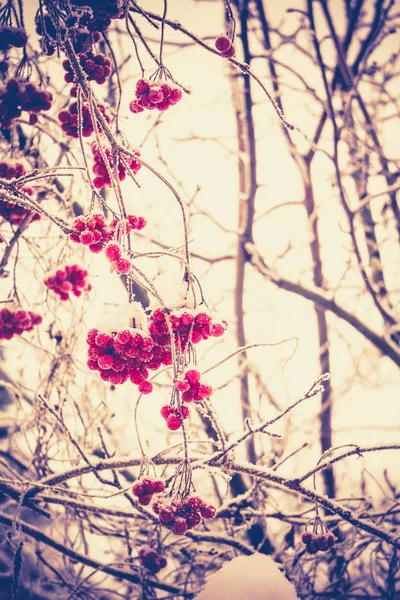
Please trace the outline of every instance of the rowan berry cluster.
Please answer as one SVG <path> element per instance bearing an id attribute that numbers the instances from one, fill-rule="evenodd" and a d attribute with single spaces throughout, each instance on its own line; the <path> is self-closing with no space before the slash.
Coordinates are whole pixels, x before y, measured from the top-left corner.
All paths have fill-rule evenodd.
<path id="1" fill-rule="evenodd" d="M 182 92 L 177 86 L 167 83 L 162 83 L 161 80 L 153 81 L 141 79 L 136 83 L 136 98 L 130 103 L 129 108 L 132 113 L 139 113 L 144 111 L 145 109 L 150 110 L 156 109 L 160 111 L 166 111 L 169 107 L 178 103 L 182 97 Z"/>
<path id="2" fill-rule="evenodd" d="M 65 266 L 65 268 L 57 270 L 55 274 L 44 280 L 44 284 L 50 289 L 60 296 L 61 301 L 68 301 L 70 292 L 77 297 L 81 296 L 82 292 L 91 290 L 92 286 L 87 281 L 88 271 L 75 264 Z"/>
<path id="3" fill-rule="evenodd" d="M 189 408 L 185 405 L 181 405 L 180 410 L 170 405 L 166 405 L 161 408 L 160 414 L 166 422 L 167 428 L 172 431 L 176 431 L 180 428 L 182 423 L 180 419 L 187 419 L 190 414 Z"/>
<path id="4" fill-rule="evenodd" d="M 35 325 L 39 325 L 42 321 L 42 317 L 38 314 L 25 310 L 16 310 L 5 308 L 0 309 L 0 339 L 10 339 L 15 335 L 21 335 L 26 331 L 31 331 Z"/>
<path id="5" fill-rule="evenodd" d="M 0 127 L 7 128 L 11 127 L 13 120 L 21 116 L 23 111 L 31 113 L 30 123 L 36 122 L 38 113 L 50 110 L 53 98 L 51 92 L 41 91 L 32 83 L 27 83 L 13 78 L 8 80 L 5 85 L 0 87 Z"/>
<path id="6" fill-rule="evenodd" d="M 26 216 L 31 216 L 31 222 L 41 219 L 39 213 L 32 212 L 9 201 L 0 201 L 0 216 L 13 225 L 19 226 Z M 0 164 L 0 179 L 4 179 L 9 180 L 21 177 L 27 173 L 22 163 L 1 161 Z M 33 193 L 32 189 L 27 187 L 22 187 L 22 190 L 26 193 L 30 195 Z"/>
<path id="7" fill-rule="evenodd" d="M 136 385 L 141 393 L 148 394 L 152 391 L 152 384 L 148 379 L 150 370 L 156 370 L 162 365 L 170 365 L 172 361 L 171 353 L 154 343 L 153 339 L 140 329 L 122 329 L 117 332 L 103 333 L 96 329 L 91 329 L 87 334 L 88 354 L 88 360 L 87 364 L 90 369 L 99 371 L 102 379 L 116 385 L 124 383 L 129 379 Z"/>
<path id="8" fill-rule="evenodd" d="M 133 495 L 137 497 L 139 502 L 142 506 L 146 506 L 150 504 L 154 495 L 165 491 L 165 482 L 159 479 L 145 478 L 139 480 L 133 485 L 132 490 Z"/>
<path id="9" fill-rule="evenodd" d="M 225 35 L 221 35 L 216 38 L 215 42 L 215 46 L 222 56 L 226 58 L 232 58 L 235 54 L 235 49 L 230 38 Z"/>
<path id="10" fill-rule="evenodd" d="M 70 4 L 90 10 L 80 18 L 80 24 L 86 26 L 89 30 L 96 31 L 105 31 L 110 25 L 113 19 L 125 17 L 124 3 L 120 0 L 74 0 Z"/>
<path id="11" fill-rule="evenodd" d="M 98 253 L 102 251 L 106 243 L 113 237 L 113 230 L 110 226 L 106 224 L 105 217 L 101 214 L 94 214 L 90 216 L 80 216 L 75 219 L 72 226 L 75 232 L 70 234 L 71 241 L 88 246 L 90 251 L 94 253 Z"/>
<path id="12" fill-rule="evenodd" d="M 142 566 L 148 570 L 153 574 L 157 574 L 159 571 L 167 566 L 167 560 L 165 556 L 152 549 L 148 546 L 143 546 L 139 551 L 139 555 Z"/>
<path id="13" fill-rule="evenodd" d="M 58 118 L 61 123 L 61 128 L 68 136 L 76 139 L 79 138 L 79 123 L 78 106 L 77 102 L 72 102 L 68 107 L 68 108 L 59 112 Z M 94 131 L 94 127 L 90 110 L 87 104 L 82 104 L 81 118 L 82 126 L 82 137 L 90 137 Z M 110 122 L 110 118 L 106 112 L 106 107 L 102 104 L 98 104 L 97 106 L 108 124 Z M 98 126 L 98 132 L 102 131 L 100 126 Z"/>
<path id="14" fill-rule="evenodd" d="M 176 388 L 182 392 L 182 400 L 185 402 L 202 402 L 205 398 L 209 398 L 212 394 L 213 390 L 211 386 L 201 383 L 201 373 L 195 369 L 188 369 L 183 375 L 179 377 L 176 383 Z"/>
<path id="15" fill-rule="evenodd" d="M 76 17 L 69 17 L 65 23 L 65 28 L 58 22 L 58 33 L 51 18 L 47 13 L 38 11 L 36 19 L 36 31 L 40 38 L 39 42 L 43 53 L 48 56 L 53 55 L 56 51 L 58 40 L 65 39 L 66 29 L 68 27 L 68 37 L 72 43 L 76 53 L 85 52 L 91 49 L 93 44 L 98 42 L 101 36 L 99 32 L 95 31 L 90 31 L 84 27 L 77 27 L 77 21 Z"/>
<path id="16" fill-rule="evenodd" d="M 103 54 L 98 54 L 94 55 L 91 51 L 78 54 L 79 61 L 89 80 L 94 81 L 100 85 L 104 84 L 106 80 L 111 74 L 111 61 Z M 74 80 L 74 73 L 69 59 L 65 59 L 62 64 L 66 74 L 64 78 L 67 83 L 72 83 Z"/>
<path id="17" fill-rule="evenodd" d="M 190 529 L 200 524 L 203 519 L 207 520 L 215 517 L 216 513 L 216 508 L 212 505 L 205 502 L 198 496 L 192 495 L 180 500 L 178 498 L 172 499 L 165 496 L 159 496 L 153 503 L 151 507 L 154 513 L 158 515 L 159 521 L 162 525 L 171 530 L 177 535 L 183 535 Z"/>
<path id="18" fill-rule="evenodd" d="M 220 321 L 215 319 L 209 314 L 200 309 L 193 310 L 184 308 L 183 309 L 173 310 L 168 312 L 172 329 L 174 333 L 176 343 L 180 342 L 181 348 L 185 348 L 189 342 L 196 343 L 211 337 L 218 337 L 222 336 L 228 326 L 225 320 Z M 171 342 L 165 315 L 166 311 L 157 308 L 150 317 L 149 331 L 154 339 L 158 344 L 163 346 L 170 345 Z"/>
<path id="19" fill-rule="evenodd" d="M 7 221 L 13 225 L 19 226 L 22 222 L 27 216 L 31 216 L 30 223 L 31 223 L 40 219 L 40 215 L 38 213 L 32 212 L 22 207 L 6 201 L 0 201 L 0 217 Z"/>
<path id="20" fill-rule="evenodd" d="M 145 218 L 133 215 L 129 215 L 124 219 L 115 219 L 108 224 L 106 223 L 104 215 L 96 213 L 86 217 L 80 216 L 75 219 L 72 225 L 74 232 L 69 235 L 71 241 L 88 246 L 90 251 L 94 253 L 98 253 L 102 251 L 110 240 L 114 238 L 118 239 L 124 234 L 128 234 L 133 230 L 142 230 L 146 224 Z M 122 250 L 121 246 L 117 243 L 109 244 L 106 254 L 108 259 L 112 261 L 117 260 L 121 258 Z"/>
<path id="21" fill-rule="evenodd" d="M 306 552 L 310 554 L 315 554 L 319 551 L 325 551 L 333 547 L 337 540 L 333 533 L 327 531 L 323 533 L 317 534 L 319 533 L 305 531 L 302 535 L 302 541 L 306 547 Z"/>
<path id="22" fill-rule="evenodd" d="M 0 25 L 0 51 L 4 52 L 9 50 L 12 47 L 20 48 L 24 47 L 27 43 L 28 38 L 25 30 L 21 27 L 14 27 L 6 25 Z"/>
<path id="23" fill-rule="evenodd" d="M 97 143 L 93 142 L 91 146 L 92 153 L 95 161 L 92 169 L 96 176 L 93 180 L 93 184 L 96 188 L 100 189 L 106 186 L 111 186 L 112 184 L 109 173 L 110 169 L 113 173 L 114 163 L 110 149 L 106 148 L 101 151 Z M 140 170 L 141 164 L 133 158 L 127 156 L 123 156 L 130 170 L 135 174 Z M 119 181 L 123 181 L 126 177 L 126 166 L 119 156 L 117 160 L 118 177 Z M 140 156 L 139 151 L 134 151 L 135 156 Z M 106 157 L 108 165 L 108 169 L 104 159 L 104 155 Z"/>

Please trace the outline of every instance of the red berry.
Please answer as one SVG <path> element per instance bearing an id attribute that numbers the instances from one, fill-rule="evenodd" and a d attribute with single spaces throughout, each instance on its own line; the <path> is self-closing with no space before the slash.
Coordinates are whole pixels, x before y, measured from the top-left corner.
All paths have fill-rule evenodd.
<path id="1" fill-rule="evenodd" d="M 133 485 L 132 490 L 133 495 L 138 496 L 140 496 L 144 494 L 144 490 L 142 482 L 138 482 Z"/>
<path id="2" fill-rule="evenodd" d="M 165 419 L 168 419 L 169 416 L 174 413 L 174 409 L 169 405 L 166 405 L 162 407 L 160 412 L 161 416 Z"/>
<path id="3" fill-rule="evenodd" d="M 192 513 L 194 514 L 189 515 L 186 517 L 186 521 L 189 529 L 197 526 L 201 521 L 201 517 L 200 514 L 196 513 Z"/>
<path id="4" fill-rule="evenodd" d="M 215 46 L 217 50 L 221 52 L 225 52 L 230 48 L 232 44 L 230 38 L 224 35 L 221 35 L 216 38 L 215 42 Z"/>
<path id="5" fill-rule="evenodd" d="M 189 417 L 190 413 L 189 408 L 187 406 L 183 405 L 181 405 L 181 414 L 183 419 L 187 419 Z"/>
<path id="6" fill-rule="evenodd" d="M 159 519 L 162 524 L 167 525 L 172 524 L 175 519 L 175 512 L 172 507 L 168 506 L 161 508 L 159 512 Z"/>
<path id="7" fill-rule="evenodd" d="M 233 45 L 225 52 L 221 52 L 221 55 L 226 58 L 232 58 L 235 54 L 235 49 Z"/>
<path id="8" fill-rule="evenodd" d="M 132 336 L 129 330 L 121 330 L 117 332 L 116 338 L 119 343 L 124 345 L 130 342 L 132 338 Z"/>
<path id="9" fill-rule="evenodd" d="M 143 394 L 150 394 L 153 388 L 152 383 L 149 381 L 145 380 L 140 383 L 138 387 L 139 392 Z"/>
<path id="10" fill-rule="evenodd" d="M 217 512 L 215 507 L 211 505 L 206 505 L 202 507 L 201 506 L 200 512 L 201 516 L 205 519 L 211 519 L 215 517 Z"/>
<path id="11" fill-rule="evenodd" d="M 191 384 L 197 383 L 200 379 L 200 375 L 199 371 L 195 370 L 196 369 L 191 369 L 185 373 L 185 377 L 187 381 Z"/>
<path id="12" fill-rule="evenodd" d="M 307 531 L 302 534 L 302 542 L 306 544 L 310 542 L 312 542 L 311 541 L 313 537 L 312 533 Z"/>
<path id="13" fill-rule="evenodd" d="M 106 370 L 110 369 L 111 368 L 113 363 L 113 359 L 111 355 L 105 354 L 98 359 L 98 364 L 101 369 Z"/>
<path id="14" fill-rule="evenodd" d="M 149 505 L 152 499 L 152 494 L 143 494 L 138 497 L 138 501 L 142 506 L 146 506 Z"/>
<path id="15" fill-rule="evenodd" d="M 186 392 L 190 388 L 190 384 L 186 381 L 181 379 L 176 381 L 176 389 L 182 392 Z"/>
<path id="16" fill-rule="evenodd" d="M 172 528 L 173 533 L 177 535 L 183 535 L 187 532 L 188 528 L 187 523 L 185 519 L 181 517 L 177 517 L 179 518 L 176 518 L 174 524 Z"/>
<path id="17" fill-rule="evenodd" d="M 181 422 L 178 416 L 174 415 L 170 415 L 167 419 L 166 423 L 168 428 L 169 429 L 173 431 L 179 429 L 181 425 Z"/>
<path id="18" fill-rule="evenodd" d="M 115 265 L 116 271 L 120 274 L 128 274 L 131 269 L 131 264 L 129 260 L 128 259 L 120 258 L 120 259 L 116 261 Z"/>
<path id="19" fill-rule="evenodd" d="M 157 480 L 153 483 L 155 483 L 154 493 L 160 493 L 164 491 L 165 489 L 165 485 L 164 481 L 160 480 Z"/>

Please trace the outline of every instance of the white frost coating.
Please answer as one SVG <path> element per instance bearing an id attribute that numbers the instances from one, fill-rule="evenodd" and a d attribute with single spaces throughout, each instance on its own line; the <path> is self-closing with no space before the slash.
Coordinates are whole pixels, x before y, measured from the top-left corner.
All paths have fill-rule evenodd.
<path id="1" fill-rule="evenodd" d="M 128 329 L 132 328 L 133 320 L 135 318 L 137 327 L 139 325 L 141 330 L 147 331 L 147 316 L 141 304 L 137 302 L 120 304 L 117 308 L 113 307 L 97 319 L 94 326 L 101 332 L 108 333 L 122 329 Z"/>
<path id="2" fill-rule="evenodd" d="M 170 273 L 163 273 L 158 276 L 154 282 L 154 285 L 165 305 L 169 308 L 179 307 L 183 305 L 193 306 L 193 301 L 192 294 L 187 292 L 187 283 L 183 281 L 183 277 L 182 272 L 172 272 Z M 152 296 L 150 305 L 153 310 L 161 306 L 159 301 L 156 297 Z"/>
<path id="3" fill-rule="evenodd" d="M 227 563 L 217 572 L 210 577 L 203 591 L 194 598 L 197 600 L 298 600 L 295 588 L 285 577 L 276 564 L 270 557 L 262 554 L 255 554 L 251 556 L 239 557 Z"/>

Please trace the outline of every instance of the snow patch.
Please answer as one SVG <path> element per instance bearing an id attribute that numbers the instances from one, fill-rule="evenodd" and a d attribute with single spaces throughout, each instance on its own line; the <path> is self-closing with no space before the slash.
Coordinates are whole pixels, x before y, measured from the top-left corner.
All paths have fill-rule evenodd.
<path id="1" fill-rule="evenodd" d="M 262 554 L 256 554 L 246 557 L 238 557 L 227 563 L 217 572 L 210 577 L 203 591 L 194 598 L 197 600 L 298 600 L 295 588 L 285 577 L 276 564 L 270 557 Z"/>

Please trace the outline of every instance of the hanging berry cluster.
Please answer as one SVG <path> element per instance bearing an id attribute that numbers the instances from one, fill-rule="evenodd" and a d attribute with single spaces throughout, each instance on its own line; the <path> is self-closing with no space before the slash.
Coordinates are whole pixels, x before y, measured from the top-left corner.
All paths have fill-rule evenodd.
<path id="1" fill-rule="evenodd" d="M 92 142 L 91 147 L 92 153 L 95 161 L 92 169 L 96 176 L 93 180 L 93 184 L 96 188 L 100 189 L 106 186 L 111 186 L 112 184 L 109 173 L 109 171 L 113 172 L 114 166 L 114 162 L 109 148 L 104 148 L 102 152 L 96 142 Z M 141 164 L 133 158 L 127 156 L 123 156 L 130 170 L 135 174 L 140 170 Z M 122 159 L 118 156 L 117 161 L 118 177 L 119 181 L 123 181 L 126 177 L 127 169 Z M 139 151 L 134 151 L 135 156 L 140 156 Z M 108 169 L 103 157 L 106 157 L 108 164 Z"/>
<path id="2" fill-rule="evenodd" d="M 28 38 L 25 30 L 21 27 L 16 27 L 5 25 L 0 25 L 0 51 L 4 52 L 8 51 L 12 47 L 21 48 L 26 46 Z"/>
<path id="3" fill-rule="evenodd" d="M 176 431 L 181 427 L 182 423 L 181 419 L 186 420 L 190 416 L 190 412 L 188 407 L 184 405 L 180 405 L 180 410 L 176 407 L 170 405 L 166 405 L 161 408 L 160 414 L 166 422 L 167 428 L 172 431 Z"/>
<path id="4" fill-rule="evenodd" d="M 30 311 L 22 310 L 14 310 L 6 308 L 0 309 L 0 339 L 5 339 L 9 340 L 13 338 L 14 335 L 22 335 L 24 332 L 33 330 L 34 326 L 38 325 L 43 322 L 41 316 Z"/>
<path id="5" fill-rule="evenodd" d="M 118 220 L 114 219 L 111 223 L 106 224 L 104 215 L 96 213 L 86 217 L 82 216 L 76 218 L 73 223 L 72 227 L 74 232 L 69 235 L 71 241 L 88 246 L 90 251 L 94 253 L 100 253 L 105 247 L 107 242 L 114 238 L 119 238 L 122 233 L 128 234 L 133 230 L 142 230 L 146 224 L 144 217 L 137 217 L 133 215 L 128 215 L 126 220 Z M 112 258 L 107 254 L 108 260 L 117 260 L 116 255 Z M 121 252 L 119 244 L 114 244 L 120 253 Z"/>
<path id="6" fill-rule="evenodd" d="M 159 493 L 164 492 L 165 488 L 165 482 L 159 479 L 146 478 L 138 480 L 133 486 L 132 491 L 133 495 L 137 497 L 139 502 L 142 506 L 146 506 L 150 504 L 153 499 L 153 495 Z"/>
<path id="7" fill-rule="evenodd" d="M 30 223 L 31 223 L 40 219 L 40 215 L 38 213 L 30 211 L 9 201 L 0 200 L 0 216 L 5 220 L 14 225 L 19 226 L 26 217 L 30 216 Z M 0 164 L 0 179 L 10 180 L 18 178 L 26 174 L 25 168 L 22 163 L 7 161 L 2 161 Z M 30 195 L 33 193 L 32 189 L 27 187 L 22 187 L 21 190 Z"/>
<path id="8" fill-rule="evenodd" d="M 77 139 L 79 138 L 79 125 L 78 106 L 77 102 L 72 102 L 67 109 L 60 111 L 58 115 L 58 118 L 61 123 L 61 129 L 70 137 Z M 94 131 L 94 126 L 90 110 L 87 104 L 82 104 L 81 118 L 82 122 L 82 137 L 90 137 Z M 109 123 L 110 119 L 103 104 L 100 103 L 96 105 L 104 117 L 107 123 Z M 102 131 L 100 126 L 98 126 L 98 132 Z"/>
<path id="9" fill-rule="evenodd" d="M 111 73 L 111 61 L 103 54 L 98 54 L 94 55 L 91 51 L 77 54 L 81 66 L 90 81 L 94 81 L 100 85 L 104 84 Z M 64 78 L 67 83 L 72 83 L 74 80 L 74 74 L 69 58 L 63 61 L 63 67 L 66 72 Z"/>
<path id="10" fill-rule="evenodd" d="M 221 35 L 216 38 L 215 42 L 215 46 L 222 56 L 226 58 L 232 58 L 235 54 L 235 49 L 233 45 L 232 40 L 226 35 Z"/>
<path id="11" fill-rule="evenodd" d="M 176 382 L 176 388 L 182 392 L 182 400 L 185 402 L 201 402 L 212 395 L 213 390 L 211 386 L 201 383 L 201 375 L 199 371 L 195 369 L 189 369 L 184 372 Z"/>
<path id="12" fill-rule="evenodd" d="M 333 533 L 326 531 L 321 533 L 311 532 L 306 531 L 302 535 L 302 541 L 306 547 L 306 552 L 309 554 L 315 554 L 319 551 L 325 551 L 333 547 L 337 540 Z"/>
<path id="13" fill-rule="evenodd" d="M 139 392 L 146 394 L 151 393 L 153 385 L 148 380 L 150 370 L 157 370 L 162 365 L 170 365 L 172 361 L 171 352 L 155 344 L 154 340 L 142 330 L 131 328 L 109 333 L 105 333 L 93 328 L 87 334 L 88 352 L 88 367 L 92 370 L 99 371 L 102 379 L 116 385 L 124 383 L 129 379 L 133 383 L 138 386 Z"/>
<path id="14" fill-rule="evenodd" d="M 183 535 L 189 530 L 199 525 L 203 519 L 206 520 L 216 517 L 216 508 L 212 505 L 205 502 L 199 496 L 191 495 L 183 499 L 177 497 L 172 499 L 165 496 L 160 496 L 156 498 L 151 507 L 154 513 L 158 515 L 159 521 L 163 526 L 171 530 L 177 535 Z"/>
<path id="15" fill-rule="evenodd" d="M 150 318 L 149 326 L 149 330 L 152 336 L 157 343 L 162 346 L 169 345 L 170 341 L 166 319 L 166 313 L 168 312 L 176 343 L 180 343 L 182 349 L 186 348 L 189 342 L 195 343 L 214 337 L 218 337 L 222 336 L 227 327 L 226 321 L 215 320 L 212 316 L 206 313 L 201 309 L 188 309 L 185 308 L 168 311 L 158 309 L 153 312 Z"/>
<path id="16" fill-rule="evenodd" d="M 77 7 L 81 7 L 87 11 L 84 14 L 80 19 L 80 24 L 87 27 L 90 31 L 105 31 L 110 26 L 113 19 L 121 19 L 125 17 L 124 2 L 121 0 L 74 0 L 70 3 Z"/>
<path id="17" fill-rule="evenodd" d="M 36 17 L 36 32 L 40 37 L 39 41 L 43 54 L 51 57 L 55 52 L 60 39 L 65 39 L 68 28 L 68 37 L 77 53 L 90 51 L 93 44 L 97 43 L 101 38 L 101 34 L 97 31 L 89 31 L 85 26 L 76 26 L 76 16 L 71 16 L 65 19 L 65 27 L 63 27 L 60 21 L 57 24 L 58 32 L 51 17 L 43 11 L 38 13 Z"/>
<path id="18" fill-rule="evenodd" d="M 169 107 L 178 103 L 182 97 L 182 92 L 176 85 L 165 83 L 160 80 L 153 81 L 149 80 L 141 79 L 136 83 L 136 98 L 130 103 L 129 108 L 132 113 L 139 113 L 144 111 L 145 109 L 150 110 L 156 109 L 160 111 L 166 111 Z"/>
<path id="19" fill-rule="evenodd" d="M 55 274 L 50 276 L 44 280 L 44 284 L 58 295 L 62 301 L 66 301 L 70 298 L 69 294 L 71 293 L 77 297 L 81 296 L 82 292 L 89 291 L 93 288 L 87 281 L 88 271 L 75 264 L 65 266 L 64 269 L 57 270 Z"/>
<path id="20" fill-rule="evenodd" d="M 142 566 L 148 570 L 153 574 L 157 574 L 159 571 L 167 566 L 167 561 L 166 557 L 148 546 L 142 546 L 139 551 L 139 556 Z"/>
<path id="21" fill-rule="evenodd" d="M 50 110 L 53 98 L 51 92 L 41 91 L 32 83 L 28 83 L 14 78 L 8 80 L 5 85 L 0 87 L 0 127 L 6 128 L 10 128 L 15 119 L 21 117 L 23 111 L 30 113 L 30 120 L 31 124 L 37 123 L 37 113 Z"/>

